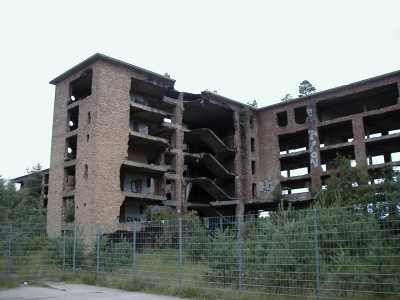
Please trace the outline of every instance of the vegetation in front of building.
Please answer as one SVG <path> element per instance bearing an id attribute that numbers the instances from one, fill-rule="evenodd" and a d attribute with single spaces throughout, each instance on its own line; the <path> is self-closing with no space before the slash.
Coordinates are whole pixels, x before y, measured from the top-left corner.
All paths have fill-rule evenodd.
<path id="1" fill-rule="evenodd" d="M 400 293 L 398 283 L 398 246 L 400 230 L 399 206 L 400 202 L 400 189 L 398 177 L 392 170 L 370 171 L 364 166 L 352 168 L 348 160 L 339 156 L 335 161 L 335 167 L 321 189 L 313 192 L 315 200 L 311 208 L 303 210 L 295 210 L 281 202 L 276 211 L 269 213 L 267 217 L 247 216 L 243 219 L 201 219 L 195 211 L 191 211 L 179 221 L 169 211 L 157 211 L 150 216 L 151 222 L 147 224 L 146 239 L 122 237 L 112 241 L 108 235 L 100 233 L 92 245 L 86 247 L 77 230 L 58 238 L 47 237 L 40 201 L 24 189 L 16 191 L 11 184 L 1 179 L 0 191 L 1 219 L 5 221 L 0 228 L 0 286 L 11 287 L 21 280 L 42 278 L 108 286 L 132 290 L 202 299 L 260 299 L 267 295 L 281 299 L 289 299 L 294 295 L 304 297 L 314 296 L 316 288 L 316 265 L 319 271 L 320 290 L 327 297 L 370 299 L 379 296 L 394 300 Z M 381 184 L 370 184 L 378 180 Z M 315 254 L 316 246 L 319 257 Z"/>

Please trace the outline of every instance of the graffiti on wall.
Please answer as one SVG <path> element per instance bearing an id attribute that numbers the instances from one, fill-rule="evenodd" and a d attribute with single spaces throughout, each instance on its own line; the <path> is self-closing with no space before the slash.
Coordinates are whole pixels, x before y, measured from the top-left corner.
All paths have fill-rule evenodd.
<path id="1" fill-rule="evenodd" d="M 271 192 L 279 185 L 279 181 L 275 179 L 268 177 L 268 178 L 260 182 L 259 189 L 260 192 Z"/>
<path id="2" fill-rule="evenodd" d="M 314 110 L 312 107 L 308 107 L 306 108 L 307 114 L 307 118 L 309 122 L 315 122 L 316 120 L 316 113 L 315 115 Z"/>
<path id="3" fill-rule="evenodd" d="M 126 221 L 127 223 L 134 222 L 140 222 L 142 221 L 140 217 L 128 216 L 126 217 Z"/>
<path id="4" fill-rule="evenodd" d="M 319 159 L 317 149 L 317 143 L 318 133 L 316 129 L 309 129 L 310 148 L 310 163 L 312 167 L 318 167 L 319 165 Z"/>
<path id="5" fill-rule="evenodd" d="M 311 167 L 315 167 L 314 168 L 319 166 L 319 160 L 317 143 L 318 141 L 318 131 L 315 129 L 309 129 L 308 132 L 310 148 L 310 163 Z M 309 123 L 313 123 L 317 121 L 315 110 L 311 107 L 307 107 L 306 112 L 307 110 L 307 118 Z"/>

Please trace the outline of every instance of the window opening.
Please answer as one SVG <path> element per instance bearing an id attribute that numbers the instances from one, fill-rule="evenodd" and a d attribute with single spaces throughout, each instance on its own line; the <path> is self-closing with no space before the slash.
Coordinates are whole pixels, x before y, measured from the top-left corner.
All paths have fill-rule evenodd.
<path id="1" fill-rule="evenodd" d="M 144 104 L 144 97 L 141 95 L 131 93 L 130 96 L 131 100 L 133 103 Z"/>
<path id="2" fill-rule="evenodd" d="M 249 120 L 250 128 L 253 129 L 254 127 L 254 117 L 252 116 L 250 116 Z"/>
<path id="3" fill-rule="evenodd" d="M 65 159 L 66 161 L 75 159 L 77 154 L 77 137 L 76 135 L 72 137 L 71 137 L 66 140 L 66 148 Z"/>
<path id="4" fill-rule="evenodd" d="M 142 179 L 136 179 L 131 182 L 131 191 L 135 193 L 141 193 L 142 191 Z"/>
<path id="5" fill-rule="evenodd" d="M 304 124 L 306 121 L 307 117 L 307 113 L 306 106 L 302 106 L 294 109 L 295 118 L 295 122 L 298 124 Z"/>
<path id="6" fill-rule="evenodd" d="M 75 167 L 68 167 L 70 168 L 66 168 L 64 172 L 64 191 L 69 192 L 67 191 L 71 191 L 75 189 Z"/>
<path id="7" fill-rule="evenodd" d="M 84 169 L 84 178 L 88 178 L 88 166 L 89 165 L 85 164 Z"/>
<path id="8" fill-rule="evenodd" d="M 80 77 L 74 80 L 70 83 L 70 92 L 71 90 L 70 103 L 71 103 L 75 101 L 83 99 L 91 95 L 92 89 L 92 71 L 93 70 L 89 69 L 82 73 Z"/>
<path id="9" fill-rule="evenodd" d="M 257 185 L 254 183 L 252 185 L 252 197 L 255 198 L 256 196 Z"/>
<path id="10" fill-rule="evenodd" d="M 75 202 L 73 198 L 68 198 L 63 200 L 63 208 L 64 214 L 63 212 L 64 217 L 64 221 L 67 223 L 74 222 L 75 220 Z"/>
<path id="11" fill-rule="evenodd" d="M 288 124 L 287 111 L 285 111 L 277 113 L 277 122 L 279 127 L 286 127 Z"/>
<path id="12" fill-rule="evenodd" d="M 72 109 L 68 110 L 68 118 L 67 131 L 72 131 L 78 128 L 78 122 L 79 110 L 79 106 L 77 106 Z"/>

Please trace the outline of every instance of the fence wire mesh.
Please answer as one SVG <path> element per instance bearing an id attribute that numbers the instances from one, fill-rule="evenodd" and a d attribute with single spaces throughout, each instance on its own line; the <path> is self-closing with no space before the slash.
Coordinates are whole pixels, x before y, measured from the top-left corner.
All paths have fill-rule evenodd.
<path id="1" fill-rule="evenodd" d="M 261 216 L 198 218 L 195 214 L 188 218 L 129 224 L 125 229 L 107 233 L 99 224 L 91 238 L 83 236 L 84 228 L 75 223 L 71 231 L 64 227 L 59 237 L 47 236 L 45 224 L 0 224 L 0 276 L 3 280 L 8 278 L 21 280 L 59 278 L 67 273 L 74 274 L 82 273 L 91 274 L 94 279 L 109 283 L 122 282 L 126 284 L 159 286 L 179 290 L 185 289 L 198 290 L 210 293 L 228 293 L 233 298 L 245 294 L 256 298 L 270 295 L 278 298 L 347 299 L 374 299 L 378 298 L 397 299 L 400 295 L 400 207 L 396 204 L 351 207 L 347 208 L 315 209 L 273 212 Z"/>

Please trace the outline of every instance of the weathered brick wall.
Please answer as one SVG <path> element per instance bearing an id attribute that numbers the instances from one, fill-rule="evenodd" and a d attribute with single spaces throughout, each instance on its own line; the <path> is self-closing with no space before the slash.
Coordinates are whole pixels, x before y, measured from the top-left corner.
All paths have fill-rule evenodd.
<path id="1" fill-rule="evenodd" d="M 178 126 L 171 138 L 171 144 L 175 149 L 175 156 L 172 162 L 172 166 L 175 171 L 175 176 L 176 180 L 172 184 L 174 185 L 173 189 L 175 198 L 171 200 L 176 200 L 177 206 L 176 208 L 177 212 L 186 213 L 187 209 L 185 201 L 185 183 L 183 174 L 184 170 L 184 158 L 182 146 L 184 139 L 184 133 L 182 127 L 183 122 L 182 121 L 184 111 L 183 102 L 183 95 L 181 92 L 178 99 L 178 104 L 174 110 L 174 121 Z"/>
<path id="2" fill-rule="evenodd" d="M 93 124 L 94 133 L 95 153 L 88 153 L 87 161 L 81 163 L 83 164 L 87 163 L 89 167 L 89 176 L 88 181 L 81 177 L 76 180 L 83 182 L 82 190 L 79 190 L 79 197 L 83 199 L 88 198 L 92 198 L 93 206 L 91 210 L 91 214 L 86 214 L 84 208 L 77 216 L 77 220 L 81 223 L 92 224 L 97 223 L 101 225 L 103 231 L 109 232 L 115 230 L 118 224 L 120 207 L 125 199 L 120 187 L 120 169 L 123 162 L 128 153 L 130 100 L 129 93 L 131 86 L 131 76 L 135 75 L 126 70 L 104 62 L 98 61 L 96 80 L 93 87 L 96 92 L 96 117 Z M 85 189 L 85 182 L 91 185 L 91 189 Z"/>
<path id="3" fill-rule="evenodd" d="M 100 224 L 103 231 L 114 231 L 118 226 L 120 207 L 125 199 L 120 187 L 120 169 L 124 160 L 128 155 L 129 125 L 131 77 L 146 80 L 146 76 L 103 61 L 97 61 L 91 67 L 93 72 L 92 95 L 76 102 L 72 106 L 79 105 L 79 122 L 77 142 L 75 201 L 75 223 L 80 225 L 85 236 L 91 237 L 95 232 L 95 224 Z M 48 212 L 48 230 L 51 235 L 57 235 L 61 232 L 63 195 L 64 173 L 64 154 L 66 149 L 67 123 L 68 110 L 71 106 L 66 106 L 69 98 L 69 86 L 71 81 L 80 76 L 82 70 L 58 83 L 56 89 L 53 130 Z M 88 120 L 88 112 L 90 112 L 90 124 Z"/>
<path id="4" fill-rule="evenodd" d="M 146 153 L 132 146 L 128 151 L 131 77 L 144 81 L 148 80 L 148 75 L 134 71 L 127 66 L 100 59 L 86 67 L 93 70 L 92 95 L 67 106 L 70 90 L 70 82 L 80 76 L 84 69 L 57 83 L 55 95 L 48 209 L 48 231 L 52 236 L 61 232 L 64 176 L 65 164 L 71 165 L 73 161 L 65 163 L 66 138 L 75 133 L 67 133 L 68 111 L 71 107 L 79 106 L 79 126 L 77 130 L 77 142 L 75 202 L 75 219 L 87 237 L 92 237 L 96 231 L 95 224 L 100 224 L 103 232 L 110 232 L 120 228 L 119 221 L 120 208 L 125 198 L 120 186 L 120 174 L 121 166 L 126 157 L 146 164 Z M 400 78 L 387 80 L 383 78 L 367 84 L 352 85 L 303 98 L 278 104 L 258 110 L 244 109 L 242 104 L 219 99 L 225 106 L 233 111 L 234 135 L 223 139 L 228 145 L 236 150 L 232 172 L 236 174 L 235 185 L 235 199 L 239 200 L 235 214 L 244 214 L 246 204 L 264 200 L 272 200 L 274 188 L 284 179 L 281 175 L 279 136 L 301 132 L 309 153 L 307 166 L 310 172 L 301 180 L 310 181 L 315 186 L 320 184 L 322 174 L 319 129 L 321 123 L 318 117 L 318 102 L 345 96 L 375 88 L 388 83 L 398 83 Z M 175 129 L 170 142 L 174 148 L 171 164 L 176 174 L 167 175 L 171 181 L 172 198 L 170 202 L 176 205 L 175 210 L 183 212 L 187 210 L 185 200 L 184 159 L 182 148 L 184 137 L 182 126 L 182 117 L 184 113 L 182 92 L 177 102 L 177 106 L 173 109 Z M 354 136 L 353 143 L 357 163 L 366 162 L 366 152 L 363 118 L 368 112 L 360 113 L 322 122 L 326 126 L 345 121 L 351 123 Z M 156 193 L 163 196 L 166 185 L 166 176 L 156 184 Z M 277 113 L 286 112 L 287 124 L 279 127 Z M 383 112 L 398 108 L 398 104 L 379 110 Z M 233 206 L 227 206 L 221 210 L 231 214 Z M 302 121 L 296 122 L 296 110 Z M 254 151 L 251 150 L 251 139 L 254 139 Z M 255 171 L 253 175 L 252 162 L 255 162 Z M 249 117 L 254 118 L 251 127 Z M 87 121 L 90 112 L 90 122 Z M 164 155 L 160 161 L 162 165 Z"/>
<path id="5" fill-rule="evenodd" d="M 278 184 L 282 178 L 280 174 L 281 169 L 280 164 L 280 156 L 279 135 L 294 133 L 300 131 L 306 131 L 310 128 L 310 124 L 306 122 L 303 124 L 296 123 L 294 109 L 307 106 L 307 100 L 298 100 L 293 102 L 289 101 L 258 111 L 257 115 L 258 123 L 257 147 L 258 157 L 258 163 L 257 167 L 258 171 L 258 198 L 266 200 L 272 200 L 272 192 Z M 278 124 L 278 120 L 277 113 L 287 112 L 287 125 L 280 127 Z"/>
<path id="6" fill-rule="evenodd" d="M 47 225 L 48 233 L 52 236 L 60 234 L 61 230 L 62 198 L 64 174 L 64 162 L 65 140 L 67 117 L 66 102 L 68 98 L 64 99 L 69 94 L 69 84 L 65 83 L 62 83 L 56 86 L 54 105 L 51 154 L 49 178 L 49 194 L 47 210 Z"/>
<path id="7" fill-rule="evenodd" d="M 366 163 L 366 157 L 365 136 L 363 123 L 363 120 L 361 116 L 355 116 L 357 117 L 353 117 L 352 122 L 353 135 L 354 137 L 353 141 L 355 154 L 355 158 L 358 166 Z"/>

